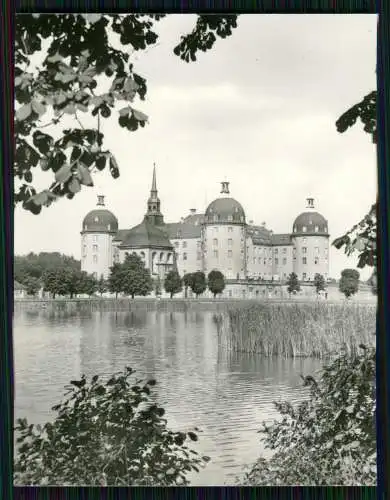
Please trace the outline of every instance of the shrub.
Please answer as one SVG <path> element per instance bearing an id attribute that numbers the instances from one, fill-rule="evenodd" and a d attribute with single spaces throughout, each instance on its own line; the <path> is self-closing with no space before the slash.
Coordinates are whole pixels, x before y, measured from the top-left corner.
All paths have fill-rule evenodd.
<path id="1" fill-rule="evenodd" d="M 197 471 L 208 461 L 208 457 L 202 457 L 185 445 L 188 440 L 197 441 L 196 433 L 173 432 L 167 428 L 167 420 L 163 418 L 164 409 L 155 404 L 151 396 L 151 387 L 155 385 L 155 381 L 130 380 L 134 373 L 131 368 L 126 368 L 124 372 L 115 374 L 105 383 L 99 383 L 99 377 L 95 376 L 88 382 L 84 374 L 80 381 L 72 381 L 63 401 L 52 409 L 58 414 L 54 421 L 43 426 L 29 425 L 26 419 L 18 419 L 15 430 L 19 433 L 18 442 L 18 455 L 15 462 L 14 473 L 15 484 L 30 485 L 148 485 L 168 486 L 189 483 L 185 476 L 192 470 Z"/>
<path id="2" fill-rule="evenodd" d="M 310 376 L 303 378 L 304 385 L 309 388 L 309 399 L 294 407 L 290 402 L 274 403 L 282 418 L 267 427 L 265 423 L 260 431 L 266 448 L 275 451 L 270 459 L 260 458 L 244 480 L 245 485 L 376 485 L 375 384 L 375 349 L 361 345 L 359 352 L 352 356 L 345 354 L 340 355 L 322 368 L 322 372 L 318 381 Z"/>

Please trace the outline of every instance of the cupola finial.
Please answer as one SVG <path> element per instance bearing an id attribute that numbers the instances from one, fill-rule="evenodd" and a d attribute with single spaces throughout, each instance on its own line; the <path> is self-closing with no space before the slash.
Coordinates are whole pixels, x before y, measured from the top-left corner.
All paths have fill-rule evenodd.
<path id="1" fill-rule="evenodd" d="M 307 197 L 307 208 L 312 209 L 316 208 L 314 206 L 314 198 L 309 197 L 308 199 Z"/>
<path id="2" fill-rule="evenodd" d="M 221 184 L 221 194 L 229 194 L 229 182 L 225 181 L 222 181 Z"/>
<path id="3" fill-rule="evenodd" d="M 99 206 L 103 206 L 105 205 L 104 200 L 105 197 L 102 195 L 98 195 L 98 199 L 97 204 Z"/>

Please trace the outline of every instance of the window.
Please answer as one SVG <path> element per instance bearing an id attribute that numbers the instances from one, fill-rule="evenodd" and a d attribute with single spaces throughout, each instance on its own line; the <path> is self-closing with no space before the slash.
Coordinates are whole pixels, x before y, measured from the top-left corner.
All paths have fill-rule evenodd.
<path id="1" fill-rule="evenodd" d="M 201 247 L 201 241 L 197 241 L 197 248 L 200 249 Z"/>
<path id="2" fill-rule="evenodd" d="M 214 258 L 218 258 L 218 250 L 214 250 L 213 252 Z"/>
<path id="3" fill-rule="evenodd" d="M 286 254 L 287 253 L 287 249 L 285 248 L 283 248 L 283 254 Z"/>
<path id="4" fill-rule="evenodd" d="M 287 263 L 287 259 L 285 258 L 283 258 L 283 265 L 286 265 Z"/>
<path id="5" fill-rule="evenodd" d="M 231 247 L 232 247 L 233 241 L 230 237 L 228 240 L 228 246 Z"/>
<path id="6" fill-rule="evenodd" d="M 175 244 L 175 247 L 179 247 L 179 242 L 177 241 L 173 244 Z"/>
<path id="7" fill-rule="evenodd" d="M 303 243 L 306 244 L 307 243 L 307 239 L 305 236 L 303 239 Z"/>
<path id="8" fill-rule="evenodd" d="M 272 260 L 270 257 L 269 261 L 269 265 L 272 265 Z"/>
<path id="9" fill-rule="evenodd" d="M 214 232 L 218 232 L 218 227 L 213 227 Z"/>
<path id="10" fill-rule="evenodd" d="M 214 238 L 213 240 L 213 244 L 214 246 L 218 246 L 218 239 Z"/>
<path id="11" fill-rule="evenodd" d="M 274 251 L 275 254 L 278 254 L 278 248 L 275 248 Z"/>
<path id="12" fill-rule="evenodd" d="M 275 265 L 278 265 L 279 259 L 277 258 L 275 258 Z"/>
<path id="13" fill-rule="evenodd" d="M 84 245 L 83 248 L 83 255 L 86 255 L 87 251 L 87 245 Z"/>
<path id="14" fill-rule="evenodd" d="M 303 256 L 302 261 L 303 264 L 307 264 L 307 259 L 308 258 L 304 257 Z"/>
<path id="15" fill-rule="evenodd" d="M 187 260 L 187 253 L 183 253 L 183 260 Z"/>
<path id="16" fill-rule="evenodd" d="M 302 276 L 303 281 L 305 281 L 307 277 L 307 274 L 305 273 L 303 273 Z"/>
<path id="17" fill-rule="evenodd" d="M 219 218 L 218 215 L 214 215 L 213 218 L 214 222 L 217 222 Z"/>
<path id="18" fill-rule="evenodd" d="M 229 222 L 233 221 L 233 216 L 232 215 L 228 215 L 227 219 Z"/>
<path id="19" fill-rule="evenodd" d="M 306 254 L 307 252 L 307 247 L 302 247 L 302 253 Z"/>
<path id="20" fill-rule="evenodd" d="M 197 252 L 197 260 L 201 260 L 202 258 L 202 253 L 201 252 Z"/>
<path id="21" fill-rule="evenodd" d="M 319 258 L 317 257 L 316 256 L 314 262 L 316 265 L 319 264 Z"/>
<path id="22" fill-rule="evenodd" d="M 319 231 L 319 227 L 317 226 L 315 226 L 315 232 L 318 232 Z"/>
<path id="23" fill-rule="evenodd" d="M 256 259 L 254 256 L 253 260 L 253 264 L 256 264 Z"/>
<path id="24" fill-rule="evenodd" d="M 318 255 L 319 255 L 320 252 L 318 251 L 320 250 L 319 247 L 315 247 L 315 254 Z"/>
<path id="25" fill-rule="evenodd" d="M 324 229 L 325 233 L 327 233 L 327 226 L 325 226 Z"/>
<path id="26" fill-rule="evenodd" d="M 187 246 L 187 242 L 185 241 L 183 241 L 182 246 L 184 248 L 188 247 Z"/>
<path id="27" fill-rule="evenodd" d="M 258 264 L 261 264 L 261 258 L 258 258 Z"/>
<path id="28" fill-rule="evenodd" d="M 233 229 L 230 225 L 228 228 L 228 232 L 232 232 L 233 230 Z"/>
<path id="29" fill-rule="evenodd" d="M 97 255 L 93 255 L 93 262 L 96 263 L 97 263 L 98 259 L 98 256 Z"/>
<path id="30" fill-rule="evenodd" d="M 98 240 L 98 236 L 97 235 L 93 235 L 93 242 L 97 242 Z"/>
<path id="31" fill-rule="evenodd" d="M 303 226 L 302 229 L 303 232 L 307 232 L 307 227 L 305 226 Z"/>
<path id="32" fill-rule="evenodd" d="M 266 259 L 264 257 L 264 261 L 263 264 L 266 265 Z"/>
<path id="33" fill-rule="evenodd" d="M 99 218 L 97 217 L 95 217 L 94 220 L 95 223 L 99 222 Z"/>
<path id="34" fill-rule="evenodd" d="M 111 230 L 111 226 L 109 223 L 107 227 L 109 231 Z"/>
<path id="35" fill-rule="evenodd" d="M 98 246 L 97 245 L 93 245 L 93 251 L 96 252 L 98 251 Z"/>
<path id="36" fill-rule="evenodd" d="M 232 256 L 232 250 L 228 250 L 228 257 L 231 258 Z"/>

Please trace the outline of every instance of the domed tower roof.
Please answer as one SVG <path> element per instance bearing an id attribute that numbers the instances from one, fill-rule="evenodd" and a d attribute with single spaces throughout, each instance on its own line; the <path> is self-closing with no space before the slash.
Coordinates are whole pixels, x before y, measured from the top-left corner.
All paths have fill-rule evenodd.
<path id="1" fill-rule="evenodd" d="M 214 200 L 214 201 L 209 204 L 206 210 L 204 220 L 205 223 L 236 223 L 245 224 L 245 213 L 241 204 L 236 200 L 228 196 L 224 196 Z M 222 187 L 221 194 L 228 195 L 229 193 L 229 182 L 222 182 Z"/>
<path id="2" fill-rule="evenodd" d="M 293 224 L 293 234 L 296 235 L 324 235 L 328 236 L 328 223 L 324 216 L 314 210 L 314 198 L 307 198 L 307 208 L 308 210 L 300 214 L 295 220 Z"/>
<path id="3" fill-rule="evenodd" d="M 98 196 L 97 208 L 89 212 L 85 217 L 82 224 L 82 233 L 116 233 L 118 230 L 118 221 L 114 214 L 110 211 L 104 208 L 104 196 Z"/>

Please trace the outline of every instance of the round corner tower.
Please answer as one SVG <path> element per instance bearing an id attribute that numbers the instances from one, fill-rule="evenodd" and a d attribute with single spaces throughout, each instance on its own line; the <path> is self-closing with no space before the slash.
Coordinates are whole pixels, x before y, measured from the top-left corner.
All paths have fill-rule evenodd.
<path id="1" fill-rule="evenodd" d="M 209 204 L 206 210 L 202 228 L 203 260 L 203 269 L 206 275 L 213 270 L 219 270 L 229 279 L 243 278 L 246 274 L 246 225 L 244 209 L 238 201 L 229 196 L 229 182 L 222 182 L 221 196 Z"/>
<path id="2" fill-rule="evenodd" d="M 326 280 L 329 276 L 329 234 L 328 221 L 319 213 L 315 209 L 313 198 L 307 198 L 307 210 L 299 215 L 295 220 L 293 224 L 292 240 L 294 245 L 293 254 L 293 270 L 301 281 L 313 281 L 315 274 L 321 274 Z"/>
<path id="3" fill-rule="evenodd" d="M 94 275 L 97 280 L 102 276 L 107 279 L 110 272 L 110 268 L 113 264 L 113 239 L 117 233 L 118 229 L 118 221 L 114 214 L 105 208 L 104 200 L 104 196 L 98 195 L 97 208 L 89 212 L 85 217 L 82 224 L 81 237 L 81 270 Z"/>

